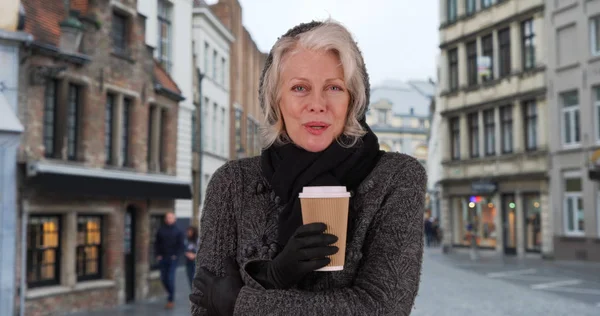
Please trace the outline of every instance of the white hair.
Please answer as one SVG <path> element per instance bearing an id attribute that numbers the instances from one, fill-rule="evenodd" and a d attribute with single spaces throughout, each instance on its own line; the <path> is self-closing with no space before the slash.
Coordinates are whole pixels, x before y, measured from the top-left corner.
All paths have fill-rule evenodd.
<path id="1" fill-rule="evenodd" d="M 261 91 L 262 104 L 264 113 L 263 127 L 264 149 L 274 144 L 283 144 L 291 142 L 286 132 L 282 115 L 279 106 L 280 98 L 281 72 L 287 56 L 301 49 L 316 51 L 327 51 L 334 52 L 340 60 L 344 74 L 344 80 L 350 95 L 350 101 L 343 133 L 350 141 L 342 143 L 338 137 L 337 141 L 343 146 L 348 147 L 354 146 L 366 132 L 359 122 L 360 117 L 364 115 L 367 106 L 366 77 L 363 58 L 350 32 L 339 23 L 330 19 L 307 31 L 294 36 L 283 36 L 274 45 L 271 51 L 272 61 L 265 70 Z"/>

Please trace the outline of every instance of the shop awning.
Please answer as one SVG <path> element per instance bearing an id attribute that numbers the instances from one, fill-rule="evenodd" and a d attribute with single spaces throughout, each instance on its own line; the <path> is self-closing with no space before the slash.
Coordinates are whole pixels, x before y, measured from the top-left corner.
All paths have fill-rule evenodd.
<path id="1" fill-rule="evenodd" d="M 100 169 L 47 161 L 35 161 L 27 164 L 26 169 L 28 185 L 35 189 L 39 189 L 48 192 L 57 192 L 76 195 L 131 198 L 156 199 L 191 199 L 191 185 L 189 181 L 179 179 L 173 176 L 158 174 L 146 174 L 127 171 Z"/>

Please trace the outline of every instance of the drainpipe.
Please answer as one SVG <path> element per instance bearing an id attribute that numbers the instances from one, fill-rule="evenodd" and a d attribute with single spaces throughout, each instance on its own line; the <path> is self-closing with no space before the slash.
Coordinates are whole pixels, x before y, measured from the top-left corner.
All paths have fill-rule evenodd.
<path id="1" fill-rule="evenodd" d="M 205 74 L 201 72 L 200 68 L 197 68 L 198 84 L 198 92 L 199 98 L 198 102 L 197 115 L 198 119 L 196 123 L 196 127 L 193 127 L 193 132 L 196 133 L 197 139 L 197 148 L 194 149 L 198 152 L 197 185 L 196 191 L 194 193 L 198 202 L 198 207 L 195 206 L 192 213 L 192 225 L 199 228 L 199 222 L 201 202 L 202 190 L 202 186 L 203 144 L 203 116 L 202 105 L 203 101 L 202 86 L 202 82 Z"/>
<path id="2" fill-rule="evenodd" d="M 22 201 L 21 206 L 21 262 L 20 285 L 20 301 L 19 316 L 25 316 L 25 300 L 26 288 L 27 250 L 27 235 L 28 213 L 28 208 L 25 201 Z"/>

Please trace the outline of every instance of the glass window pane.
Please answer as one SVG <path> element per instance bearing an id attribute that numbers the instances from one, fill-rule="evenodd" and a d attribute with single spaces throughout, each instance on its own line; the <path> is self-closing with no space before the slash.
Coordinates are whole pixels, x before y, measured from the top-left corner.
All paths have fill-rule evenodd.
<path id="1" fill-rule="evenodd" d="M 569 178 L 565 179 L 565 191 L 568 192 L 581 192 L 582 190 L 582 182 L 581 178 Z"/>
<path id="2" fill-rule="evenodd" d="M 574 140 L 575 142 L 579 142 L 580 140 L 580 119 L 579 110 L 575 110 L 573 115 L 574 117 L 574 121 L 573 125 L 574 131 Z"/>
<path id="3" fill-rule="evenodd" d="M 577 91 L 573 91 L 571 92 L 563 93 L 562 95 L 563 105 L 564 107 L 577 106 L 578 104 L 578 93 Z"/>
<path id="4" fill-rule="evenodd" d="M 569 112 L 565 112 L 564 115 L 563 119 L 564 125 L 564 129 L 563 133 L 564 137 L 564 143 L 568 144 L 572 142 L 571 129 L 571 113 Z"/>
<path id="5" fill-rule="evenodd" d="M 568 231 L 574 231 L 574 219 L 573 221 L 574 215 L 574 210 L 573 199 L 569 197 L 568 199 L 567 197 L 567 219 L 568 227 L 567 225 Z"/>

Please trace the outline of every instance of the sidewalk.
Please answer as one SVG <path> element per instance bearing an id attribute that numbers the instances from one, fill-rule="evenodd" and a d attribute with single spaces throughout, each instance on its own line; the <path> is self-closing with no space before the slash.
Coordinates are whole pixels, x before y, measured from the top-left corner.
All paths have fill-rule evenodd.
<path id="1" fill-rule="evenodd" d="M 185 267 L 178 267 L 176 274 L 175 308 L 171 310 L 167 310 L 164 308 L 166 303 L 166 295 L 147 300 L 132 302 L 131 304 L 123 305 L 113 309 L 91 312 L 86 311 L 82 312 L 67 314 L 71 316 L 153 316 L 190 315 L 190 305 L 188 297 L 190 293 L 190 289 L 186 274 Z"/>

